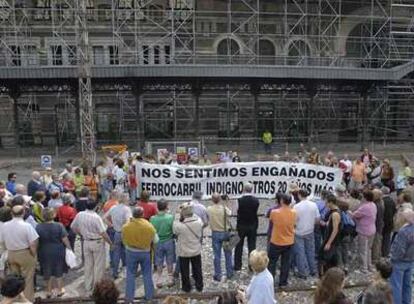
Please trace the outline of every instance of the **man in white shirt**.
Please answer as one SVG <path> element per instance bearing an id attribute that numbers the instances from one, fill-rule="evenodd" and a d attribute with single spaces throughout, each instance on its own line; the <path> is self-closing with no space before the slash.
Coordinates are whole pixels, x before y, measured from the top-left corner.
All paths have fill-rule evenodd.
<path id="1" fill-rule="evenodd" d="M 115 231 L 114 234 L 111 266 L 112 268 L 112 275 L 114 279 L 118 279 L 118 273 L 120 260 L 122 260 L 125 266 L 125 248 L 122 242 L 122 228 L 132 217 L 132 211 L 128 205 L 129 201 L 129 196 L 126 192 L 119 195 L 119 203 L 113 207 L 104 215 L 104 219 L 107 223 L 113 227 Z"/>
<path id="2" fill-rule="evenodd" d="M 97 204 L 93 202 L 88 202 L 86 205 L 86 210 L 78 213 L 72 223 L 71 226 L 72 231 L 81 235 L 84 241 L 84 256 L 85 262 L 84 266 L 85 288 L 88 293 L 92 293 L 95 284 L 103 278 L 105 271 L 106 252 L 105 243 L 106 241 L 112 248 L 112 243 L 106 232 L 106 228 L 102 219 L 94 210 Z"/>
<path id="3" fill-rule="evenodd" d="M 315 251 L 314 232 L 315 224 L 319 222 L 320 218 L 320 214 L 317 205 L 313 202 L 307 199 L 308 194 L 306 190 L 301 189 L 298 193 L 299 203 L 295 204 L 293 207 L 296 212 L 297 216 L 295 234 L 295 241 L 294 248 L 296 259 L 296 264 L 298 272 L 298 277 L 305 279 L 308 275 L 313 276 L 317 274 L 317 270 L 315 256 Z"/>
<path id="4" fill-rule="evenodd" d="M 342 170 L 343 174 L 343 179 L 345 183 L 345 184 L 348 188 L 349 181 L 350 181 L 352 166 L 352 162 L 349 158 L 348 154 L 345 154 L 343 160 L 342 158 L 339 162 L 339 168 Z"/>
<path id="5" fill-rule="evenodd" d="M 8 252 L 8 263 L 12 272 L 22 275 L 25 279 L 25 285 L 24 294 L 27 299 L 34 302 L 34 277 L 36 265 L 36 259 L 38 240 L 39 237 L 35 229 L 29 224 L 24 221 L 23 218 L 25 211 L 25 207 L 21 205 L 17 205 L 12 208 L 13 220 L 4 223 L 0 232 L 0 243 Z"/>

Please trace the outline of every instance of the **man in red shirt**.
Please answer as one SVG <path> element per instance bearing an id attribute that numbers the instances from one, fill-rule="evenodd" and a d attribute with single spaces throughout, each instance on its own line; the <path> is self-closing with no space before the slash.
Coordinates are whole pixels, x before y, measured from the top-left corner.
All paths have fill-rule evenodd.
<path id="1" fill-rule="evenodd" d="M 157 215 L 158 211 L 156 203 L 149 201 L 150 196 L 148 192 L 149 191 L 143 190 L 141 193 L 140 199 L 137 204 L 137 207 L 142 207 L 144 211 L 144 213 L 143 217 L 148 220 L 152 217 L 152 216 Z"/>

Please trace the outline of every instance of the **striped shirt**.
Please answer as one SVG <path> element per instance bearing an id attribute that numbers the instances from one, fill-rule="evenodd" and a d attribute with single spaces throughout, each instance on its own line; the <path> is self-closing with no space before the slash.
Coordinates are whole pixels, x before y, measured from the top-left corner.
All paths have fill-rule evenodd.
<path id="1" fill-rule="evenodd" d="M 71 225 L 71 229 L 76 231 L 86 240 L 94 240 L 102 238 L 101 234 L 105 232 L 106 230 L 104 223 L 100 216 L 96 212 L 89 210 L 84 210 L 86 211 L 79 212 L 76 216 Z"/>

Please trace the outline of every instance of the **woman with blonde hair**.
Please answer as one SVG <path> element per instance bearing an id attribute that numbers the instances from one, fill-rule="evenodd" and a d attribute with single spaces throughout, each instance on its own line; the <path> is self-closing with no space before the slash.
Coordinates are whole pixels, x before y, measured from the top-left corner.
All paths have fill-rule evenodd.
<path id="1" fill-rule="evenodd" d="M 319 282 L 314 296 L 314 304 L 352 304 L 352 301 L 350 300 L 344 295 L 343 290 L 345 279 L 345 274 L 343 270 L 337 267 L 329 268 Z"/>
<path id="2" fill-rule="evenodd" d="M 268 267 L 269 259 L 267 253 L 268 252 L 255 250 L 250 253 L 249 262 L 250 266 L 254 273 L 249 285 L 245 291 L 243 289 L 239 289 L 236 298 L 238 301 L 238 303 L 247 304 L 276 304 L 277 302 L 275 298 L 274 291 L 274 280 L 272 275 L 267 268 Z"/>

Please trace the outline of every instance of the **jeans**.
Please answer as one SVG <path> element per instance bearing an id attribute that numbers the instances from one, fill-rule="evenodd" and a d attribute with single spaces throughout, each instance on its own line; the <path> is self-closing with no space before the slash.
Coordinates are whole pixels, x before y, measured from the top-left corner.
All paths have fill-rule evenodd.
<path id="1" fill-rule="evenodd" d="M 108 235 L 108 236 L 112 243 L 114 242 L 114 239 L 115 231 L 113 227 L 108 227 L 106 231 Z M 110 250 L 109 253 L 110 260 L 110 264 L 111 270 L 113 267 L 113 250 Z"/>
<path id="2" fill-rule="evenodd" d="M 190 264 L 191 262 L 192 274 L 195 281 L 196 290 L 200 292 L 203 290 L 203 283 L 202 268 L 201 255 L 191 257 L 179 257 L 180 267 L 181 272 L 182 290 L 185 292 L 191 292 L 190 269 Z"/>
<path id="3" fill-rule="evenodd" d="M 114 237 L 113 243 L 112 258 L 111 264 L 112 274 L 114 278 L 117 278 L 118 274 L 119 266 L 120 261 L 122 260 L 124 265 L 125 265 L 125 248 L 122 242 L 122 237 L 121 232 L 115 232 Z"/>
<path id="4" fill-rule="evenodd" d="M 289 274 L 291 253 L 293 245 L 284 246 L 280 246 L 270 243 L 268 253 L 269 260 L 268 269 L 271 273 L 274 278 L 276 270 L 276 265 L 279 258 L 281 255 L 281 266 L 280 271 L 279 286 L 283 286 L 287 285 L 288 278 Z"/>
<path id="5" fill-rule="evenodd" d="M 314 275 L 318 272 L 317 271 L 315 256 L 315 243 L 314 232 L 303 236 L 295 235 L 295 243 L 294 248 L 296 256 L 296 264 L 299 274 L 303 276 Z"/>
<path id="6" fill-rule="evenodd" d="M 414 263 L 410 262 L 397 262 L 393 261 L 392 263 L 393 269 L 390 281 L 392 287 L 394 304 L 410 304 L 412 296 L 412 290 L 411 279 Z"/>
<path id="7" fill-rule="evenodd" d="M 133 251 L 126 249 L 126 264 L 127 270 L 126 287 L 126 291 L 125 296 L 127 301 L 132 302 L 134 298 L 135 292 L 135 280 L 137 273 L 138 264 L 140 265 L 142 272 L 143 276 L 145 296 L 145 300 L 151 300 L 154 295 L 154 286 L 152 276 L 152 266 L 150 252 L 138 251 Z"/>
<path id="8" fill-rule="evenodd" d="M 172 266 L 176 260 L 175 251 L 175 241 L 172 239 L 166 241 L 162 243 L 158 242 L 156 247 L 155 254 L 155 265 L 162 268 L 164 265 L 165 260 L 167 265 Z"/>
<path id="9" fill-rule="evenodd" d="M 220 280 L 222 275 L 221 268 L 221 257 L 223 240 L 224 241 L 228 240 L 229 236 L 229 232 L 212 231 L 212 243 L 214 258 L 214 280 Z M 233 273 L 232 256 L 232 251 L 224 251 L 227 277 L 228 278 L 232 277 Z"/>
<path id="10" fill-rule="evenodd" d="M 389 253 L 390 253 L 391 239 L 391 232 L 383 231 L 383 235 L 382 246 L 381 251 L 382 257 L 388 257 Z"/>
<path id="11" fill-rule="evenodd" d="M 242 259 L 244 243 L 244 240 L 247 236 L 248 248 L 248 253 L 249 253 L 256 249 L 257 226 L 255 225 L 253 226 L 241 226 L 237 227 L 240 240 L 235 249 L 235 256 L 234 269 L 237 270 L 241 270 L 242 266 Z"/>

